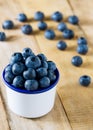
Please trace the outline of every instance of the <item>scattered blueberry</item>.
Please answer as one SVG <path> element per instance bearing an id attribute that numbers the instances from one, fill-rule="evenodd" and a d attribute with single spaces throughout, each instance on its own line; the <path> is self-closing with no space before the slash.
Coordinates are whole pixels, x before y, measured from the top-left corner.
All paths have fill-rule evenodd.
<path id="1" fill-rule="evenodd" d="M 45 16 L 43 15 L 45 14 L 39 11 L 37 11 L 34 16 L 34 19 L 38 21 L 39 21 L 43 20 Z"/>
<path id="2" fill-rule="evenodd" d="M 34 68 L 35 69 L 41 66 L 41 61 L 38 56 L 30 56 L 26 59 L 25 63 L 28 68 Z"/>
<path id="3" fill-rule="evenodd" d="M 36 71 L 34 69 L 30 68 L 27 69 L 27 70 L 23 72 L 23 77 L 27 80 L 28 80 L 36 78 Z"/>
<path id="4" fill-rule="evenodd" d="M 91 77 L 87 75 L 84 75 L 80 77 L 79 82 L 81 85 L 86 87 L 89 86 L 90 82 L 91 84 Z"/>
<path id="5" fill-rule="evenodd" d="M 48 75 L 47 75 L 49 78 L 51 82 L 55 81 L 56 77 L 55 73 L 52 71 L 48 70 Z"/>
<path id="6" fill-rule="evenodd" d="M 26 80 L 25 83 L 25 89 L 30 91 L 33 90 L 37 90 L 39 85 L 37 80 Z"/>
<path id="7" fill-rule="evenodd" d="M 13 64 L 12 69 L 12 71 L 14 75 L 19 75 L 23 73 L 23 72 L 26 68 L 24 64 L 20 62 L 16 62 L 18 63 Z"/>
<path id="8" fill-rule="evenodd" d="M 18 88 L 24 88 L 24 80 L 22 76 L 16 76 L 13 81 L 13 86 L 17 87 Z"/>
<path id="9" fill-rule="evenodd" d="M 37 73 L 37 77 L 40 78 L 46 76 L 47 76 L 47 69 L 43 67 L 40 68 L 39 67 L 36 71 Z"/>
<path id="10" fill-rule="evenodd" d="M 41 21 L 38 23 L 38 26 L 39 30 L 46 30 L 47 28 L 47 24 L 45 22 Z"/>
<path id="11" fill-rule="evenodd" d="M 11 71 L 7 71 L 6 73 L 5 71 L 5 77 L 4 75 L 5 80 L 9 83 L 13 83 L 12 82 L 14 78 L 14 76 L 12 72 Z"/>
<path id="12" fill-rule="evenodd" d="M 48 65 L 48 70 L 55 71 L 56 69 L 56 64 L 52 61 L 47 61 Z"/>
<path id="13" fill-rule="evenodd" d="M 79 20 L 77 16 L 75 15 L 71 16 L 68 17 L 68 22 L 75 25 L 78 24 Z"/>
<path id="14" fill-rule="evenodd" d="M 82 58 L 79 56 L 74 56 L 74 58 L 73 56 L 71 61 L 73 65 L 79 67 L 83 62 Z"/>
<path id="15" fill-rule="evenodd" d="M 27 21 L 27 17 L 24 13 L 20 13 L 19 15 L 18 13 L 17 20 L 19 20 L 21 22 L 26 22 Z"/>
<path id="16" fill-rule="evenodd" d="M 12 72 L 12 65 L 9 65 L 5 68 L 5 72 L 9 72 L 7 71 Z"/>
<path id="17" fill-rule="evenodd" d="M 61 22 L 60 24 L 59 22 L 57 29 L 58 27 L 58 30 L 62 32 L 67 29 L 67 25 L 63 22 Z"/>
<path id="18" fill-rule="evenodd" d="M 52 20 L 59 22 L 63 19 L 63 16 L 61 12 L 57 11 L 53 13 L 51 17 Z"/>
<path id="19" fill-rule="evenodd" d="M 11 20 L 7 20 L 5 21 L 4 21 L 2 26 L 4 30 L 5 29 L 13 29 L 14 28 L 14 24 Z"/>
<path id="20" fill-rule="evenodd" d="M 47 57 L 42 53 L 41 53 L 37 55 L 40 59 L 42 61 L 47 61 Z"/>
<path id="21" fill-rule="evenodd" d="M 88 51 L 88 46 L 83 44 L 82 44 L 77 47 L 77 51 L 80 55 L 81 54 L 85 55 Z"/>
<path id="22" fill-rule="evenodd" d="M 63 31 L 63 37 L 66 39 L 72 39 L 74 37 L 74 33 L 71 29 L 67 29 Z"/>
<path id="23" fill-rule="evenodd" d="M 57 44 L 57 48 L 60 50 L 65 50 L 67 48 L 67 44 L 63 41 L 59 41 Z"/>
<path id="24" fill-rule="evenodd" d="M 55 37 L 55 32 L 53 30 L 49 29 L 45 31 L 45 37 L 48 39 L 53 40 Z"/>
<path id="25" fill-rule="evenodd" d="M 27 47 L 28 48 L 24 48 L 22 52 L 22 55 L 24 59 L 25 59 L 30 56 L 34 55 L 34 54 L 31 49 Z"/>
<path id="26" fill-rule="evenodd" d="M 27 24 L 25 26 L 24 24 L 21 28 L 21 29 L 24 34 L 28 34 L 26 35 L 32 34 L 33 30 L 31 25 Z"/>
<path id="27" fill-rule="evenodd" d="M 4 32 L 0 32 L 0 41 L 5 41 L 6 40 L 6 36 Z"/>
<path id="28" fill-rule="evenodd" d="M 10 64 L 13 65 L 14 63 L 21 62 L 23 61 L 23 57 L 21 53 L 19 52 L 14 52 L 16 53 L 12 54 L 10 61 Z"/>
<path id="29" fill-rule="evenodd" d="M 50 86 L 50 79 L 48 77 L 44 77 L 40 79 L 39 82 L 41 88 L 45 88 Z"/>
<path id="30" fill-rule="evenodd" d="M 79 37 L 77 41 L 78 45 L 84 44 L 85 46 L 87 43 L 87 42 L 86 38 L 82 37 L 80 37 L 80 39 Z"/>

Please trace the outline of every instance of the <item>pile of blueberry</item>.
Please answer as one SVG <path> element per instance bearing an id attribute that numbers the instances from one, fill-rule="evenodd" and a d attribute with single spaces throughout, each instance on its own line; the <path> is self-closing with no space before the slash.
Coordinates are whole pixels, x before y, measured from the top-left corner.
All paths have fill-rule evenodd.
<path id="1" fill-rule="evenodd" d="M 60 22 L 59 23 L 57 27 L 57 28 L 61 33 L 62 31 L 62 35 L 64 39 L 70 39 L 74 38 L 75 35 L 73 30 L 69 29 L 66 24 L 67 23 L 62 22 L 63 18 L 63 14 L 61 12 L 57 11 L 55 12 L 51 15 L 50 19 L 56 22 Z M 37 11 L 34 16 L 34 20 L 39 21 L 37 25 L 38 29 L 44 31 L 45 31 L 44 34 L 45 38 L 50 39 L 48 40 L 52 40 L 55 39 L 56 35 L 54 31 L 55 30 L 49 29 L 48 28 L 47 23 L 43 20 L 45 20 L 45 16 L 43 12 L 39 11 Z M 76 50 L 79 54 L 83 55 L 87 54 L 88 50 L 88 46 L 86 38 L 82 37 L 79 37 L 77 41 L 77 45 L 78 45 Z M 80 67 L 82 65 L 83 61 L 82 57 L 81 57 L 77 55 L 77 56 L 72 57 L 71 63 L 73 63 L 71 64 L 77 67 Z M 21 28 L 22 33 L 26 34 L 27 35 L 31 34 L 33 33 L 33 29 L 31 25 L 27 24 L 24 24 Z M 2 25 L 3 29 L 13 29 L 15 25 L 14 25 L 13 21 L 9 20 L 5 20 L 7 21 L 4 21 Z M 74 25 L 78 25 L 79 21 L 78 17 L 75 15 L 71 15 L 73 16 L 69 16 L 67 20 L 70 24 Z M 86 82 L 81 81 L 83 80 L 79 80 L 81 85 L 86 86 L 90 85 L 91 79 L 89 76 L 85 75 L 85 76 L 81 76 L 81 79 L 87 80 L 86 81 Z M 61 40 L 57 43 L 57 48 L 60 50 L 65 50 L 67 47 L 67 45 L 65 41 Z M 23 13 L 19 13 L 21 14 L 18 14 L 17 19 L 18 21 L 23 22 L 27 22 L 28 20 L 27 16 Z M 0 32 L 0 41 L 4 41 L 6 40 L 6 36 L 4 32 Z M 85 79 L 83 78 L 85 77 Z M 87 81 L 88 79 L 88 83 Z"/>
<path id="2" fill-rule="evenodd" d="M 5 68 L 5 72 L 4 77 L 5 81 L 17 88 L 25 89 L 29 91 L 37 90 L 46 88 L 48 87 L 55 82 L 56 78 L 56 73 L 55 75 L 56 67 L 56 66 L 54 62 L 52 61 L 48 61 L 45 55 L 41 53 L 37 55 L 34 54 L 30 48 L 24 48 L 22 52 L 23 53 L 17 52 L 13 54 L 12 55 L 10 59 L 9 65 Z"/>

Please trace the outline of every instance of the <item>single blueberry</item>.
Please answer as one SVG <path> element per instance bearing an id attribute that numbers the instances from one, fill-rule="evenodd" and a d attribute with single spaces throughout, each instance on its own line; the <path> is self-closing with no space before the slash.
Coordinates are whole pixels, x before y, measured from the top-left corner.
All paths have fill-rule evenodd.
<path id="1" fill-rule="evenodd" d="M 82 37 L 80 37 L 80 39 L 79 37 L 77 41 L 78 45 L 85 44 L 86 46 L 87 42 L 86 38 Z"/>
<path id="2" fill-rule="evenodd" d="M 19 88 L 24 88 L 24 82 L 25 82 L 22 76 L 16 76 L 13 81 L 13 86 Z"/>
<path id="3" fill-rule="evenodd" d="M 4 21 L 2 25 L 3 29 L 10 29 L 14 28 L 14 24 L 11 20 L 8 20 Z"/>
<path id="4" fill-rule="evenodd" d="M 53 71 L 49 70 L 48 71 L 48 75 L 47 75 L 51 82 L 55 81 L 56 77 L 55 73 Z"/>
<path id="5" fill-rule="evenodd" d="M 33 79 L 36 78 L 36 71 L 32 68 L 28 68 L 27 70 L 23 72 L 23 77 L 27 80 Z"/>
<path id="6" fill-rule="evenodd" d="M 67 44 L 63 41 L 59 41 L 57 44 L 57 48 L 60 50 L 65 50 L 67 48 Z"/>
<path id="7" fill-rule="evenodd" d="M 48 65 L 48 70 L 55 71 L 56 69 L 56 64 L 52 61 L 47 61 Z"/>
<path id="8" fill-rule="evenodd" d="M 63 22 L 61 22 L 60 24 L 59 22 L 57 29 L 58 27 L 58 30 L 62 32 L 67 29 L 67 25 Z"/>
<path id="9" fill-rule="evenodd" d="M 47 61 L 47 57 L 42 53 L 41 53 L 37 55 L 40 59 L 42 61 Z"/>
<path id="10" fill-rule="evenodd" d="M 43 67 L 36 69 L 38 79 L 39 78 L 46 76 L 47 76 L 47 69 Z"/>
<path id="11" fill-rule="evenodd" d="M 91 77 L 87 75 L 84 75 L 79 78 L 79 82 L 81 85 L 86 87 L 89 86 L 90 82 L 91 84 Z"/>
<path id="12" fill-rule="evenodd" d="M 5 68 L 5 72 L 9 72 L 7 71 L 12 72 L 12 65 L 9 65 Z"/>
<path id="13" fill-rule="evenodd" d="M 63 19 L 63 16 L 61 12 L 57 11 L 53 13 L 51 17 L 52 20 L 59 22 Z"/>
<path id="14" fill-rule="evenodd" d="M 48 77 L 44 77 L 40 79 L 39 82 L 41 88 L 45 88 L 50 86 L 50 79 Z"/>
<path id="15" fill-rule="evenodd" d="M 48 65 L 47 61 L 42 61 L 41 64 L 41 66 L 47 69 L 48 69 Z"/>
<path id="16" fill-rule="evenodd" d="M 4 77 L 5 79 L 8 83 L 12 83 L 14 78 L 14 76 L 12 72 L 11 71 L 7 71 L 7 73 L 6 71 Z"/>
<path id="17" fill-rule="evenodd" d="M 77 51 L 80 55 L 81 54 L 85 55 L 88 51 L 88 46 L 84 44 L 80 44 L 79 46 L 78 44 Z"/>
<path id="18" fill-rule="evenodd" d="M 4 32 L 0 32 L 0 41 L 5 41 L 6 40 L 6 36 Z"/>
<path id="19" fill-rule="evenodd" d="M 22 52 L 22 55 L 24 59 L 25 59 L 30 56 L 34 55 L 34 54 L 31 49 L 27 47 L 28 48 L 24 48 Z"/>
<path id="20" fill-rule="evenodd" d="M 26 24 L 22 26 L 21 29 L 23 33 L 28 35 L 31 34 L 32 34 L 33 30 L 31 25 L 27 24 Z"/>
<path id="21" fill-rule="evenodd" d="M 43 30 L 47 29 L 47 24 L 45 22 L 41 21 L 38 23 L 38 26 L 39 30 Z"/>
<path id="22" fill-rule="evenodd" d="M 13 65 L 14 63 L 21 62 L 23 61 L 23 57 L 21 53 L 20 52 L 16 52 L 13 54 L 12 55 L 10 59 L 10 64 Z"/>
<path id="23" fill-rule="evenodd" d="M 24 13 L 20 13 L 19 15 L 18 13 L 17 20 L 19 20 L 21 22 L 26 22 L 27 21 L 27 17 Z"/>
<path id="24" fill-rule="evenodd" d="M 13 74 L 18 75 L 22 74 L 23 72 L 26 68 L 24 64 L 20 62 L 16 62 L 18 63 L 13 64 L 12 69 Z"/>
<path id="25" fill-rule="evenodd" d="M 75 25 L 78 24 L 79 20 L 77 16 L 75 15 L 71 16 L 68 17 L 68 22 Z"/>
<path id="26" fill-rule="evenodd" d="M 30 56 L 26 59 L 25 64 L 28 68 L 34 68 L 35 69 L 41 66 L 41 61 L 38 56 Z"/>
<path id="27" fill-rule="evenodd" d="M 48 39 L 53 40 L 55 37 L 56 36 L 54 31 L 50 29 L 49 29 L 45 31 L 45 37 Z"/>
<path id="28" fill-rule="evenodd" d="M 45 17 L 43 12 L 37 11 L 34 16 L 34 19 L 38 21 L 40 21 L 44 19 L 44 17 Z"/>
<path id="29" fill-rule="evenodd" d="M 25 89 L 29 91 L 37 90 L 39 85 L 37 80 L 33 80 L 35 79 L 31 80 L 26 80 L 25 83 Z"/>
<path id="30" fill-rule="evenodd" d="M 71 29 L 67 29 L 63 31 L 63 37 L 66 39 L 72 39 L 74 37 L 74 33 Z"/>
<path id="31" fill-rule="evenodd" d="M 75 66 L 79 67 L 83 62 L 82 58 L 79 56 L 76 56 L 72 57 L 71 63 Z"/>

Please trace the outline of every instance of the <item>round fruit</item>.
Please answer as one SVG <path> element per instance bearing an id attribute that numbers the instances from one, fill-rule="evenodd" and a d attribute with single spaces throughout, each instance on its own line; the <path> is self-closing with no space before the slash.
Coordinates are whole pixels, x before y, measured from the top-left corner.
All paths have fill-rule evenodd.
<path id="1" fill-rule="evenodd" d="M 82 86 L 87 86 L 85 87 L 89 86 L 90 82 L 91 84 L 91 77 L 87 75 L 84 75 L 80 77 L 79 82 Z"/>

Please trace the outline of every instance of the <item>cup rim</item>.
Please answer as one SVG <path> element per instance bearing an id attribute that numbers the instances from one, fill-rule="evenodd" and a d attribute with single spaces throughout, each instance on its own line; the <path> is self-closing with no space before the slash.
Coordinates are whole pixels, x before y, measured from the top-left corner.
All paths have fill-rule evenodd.
<path id="1" fill-rule="evenodd" d="M 55 70 L 55 74 L 56 74 L 56 80 L 53 82 L 54 83 L 49 86 L 49 87 L 43 89 L 40 89 L 40 90 L 33 90 L 33 91 L 25 90 L 25 89 L 17 88 L 7 82 L 8 82 L 5 80 L 4 75 L 5 75 L 5 69 L 3 70 L 3 72 L 2 72 L 2 77 L 5 84 L 6 84 L 7 87 L 9 87 L 12 90 L 16 91 L 16 92 L 19 92 L 19 93 L 24 93 L 24 94 L 39 94 L 39 93 L 43 93 L 46 92 L 50 90 L 56 86 L 57 83 L 58 83 L 60 75 L 58 69 Z M 6 68 L 6 67 L 5 67 Z"/>

